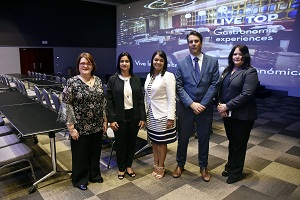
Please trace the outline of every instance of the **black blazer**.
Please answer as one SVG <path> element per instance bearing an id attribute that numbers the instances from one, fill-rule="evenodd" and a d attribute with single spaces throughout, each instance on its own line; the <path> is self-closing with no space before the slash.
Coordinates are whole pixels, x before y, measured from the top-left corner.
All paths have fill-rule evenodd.
<path id="1" fill-rule="evenodd" d="M 256 89 L 258 85 L 258 78 L 257 71 L 254 67 L 250 67 L 247 69 L 241 68 L 234 73 L 229 81 L 228 89 L 229 91 L 227 95 L 228 99 L 231 99 L 227 102 L 219 102 L 221 103 L 225 103 L 229 110 L 232 111 L 231 117 L 242 120 L 257 120 L 257 108 L 255 100 L 255 95 Z M 223 81 L 227 74 L 231 72 L 225 69 L 220 78 L 221 85 L 219 92 L 219 101 L 221 101 L 222 95 L 222 89 Z"/>
<path id="2" fill-rule="evenodd" d="M 108 122 L 112 122 L 125 120 L 124 96 L 124 81 L 119 78 L 118 75 L 119 74 L 115 74 L 109 78 L 107 85 L 107 92 L 106 96 L 107 98 L 108 118 Z M 133 75 L 130 79 L 130 84 L 132 89 L 133 107 L 134 119 L 139 119 L 143 121 L 146 121 L 145 107 L 144 102 L 144 95 L 143 95 L 141 83 L 139 78 Z"/>

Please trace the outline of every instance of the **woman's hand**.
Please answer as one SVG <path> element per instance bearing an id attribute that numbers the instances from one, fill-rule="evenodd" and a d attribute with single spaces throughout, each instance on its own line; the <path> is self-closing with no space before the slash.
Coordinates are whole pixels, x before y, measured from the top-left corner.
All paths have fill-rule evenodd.
<path id="1" fill-rule="evenodd" d="M 79 134 L 77 130 L 75 129 L 71 129 L 73 130 L 69 130 L 70 136 L 73 138 L 71 139 L 78 140 L 79 138 Z"/>
<path id="2" fill-rule="evenodd" d="M 228 115 L 226 111 L 224 112 L 219 112 L 220 116 L 223 117 L 228 117 Z"/>
<path id="3" fill-rule="evenodd" d="M 166 128 L 169 129 L 173 127 L 174 121 L 175 120 L 168 119 L 167 122 L 167 124 Z"/>
<path id="4" fill-rule="evenodd" d="M 110 126 L 113 131 L 117 131 L 119 127 L 118 123 L 116 122 L 112 122 L 111 121 Z"/>
<path id="5" fill-rule="evenodd" d="M 219 103 L 217 107 L 218 112 L 221 113 L 227 111 L 228 109 L 226 105 L 226 104 Z"/>
<path id="6" fill-rule="evenodd" d="M 219 103 L 217 107 L 218 113 L 219 111 L 220 116 L 224 117 L 228 117 L 228 115 L 226 111 L 229 109 L 227 108 L 226 104 L 223 104 Z"/>
<path id="7" fill-rule="evenodd" d="M 138 125 L 139 127 L 140 125 L 140 131 L 143 127 L 144 129 L 145 123 L 145 121 L 140 121 Z"/>

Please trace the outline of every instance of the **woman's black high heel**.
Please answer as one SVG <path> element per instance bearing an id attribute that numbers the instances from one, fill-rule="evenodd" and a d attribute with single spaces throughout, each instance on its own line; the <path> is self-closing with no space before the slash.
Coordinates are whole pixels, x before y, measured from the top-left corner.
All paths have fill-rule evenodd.
<path id="1" fill-rule="evenodd" d="M 127 174 L 132 178 L 134 178 L 136 175 L 134 172 L 130 173 L 127 171 L 126 170 L 126 174 Z"/>
<path id="2" fill-rule="evenodd" d="M 122 176 L 122 174 L 118 174 L 118 179 L 120 180 L 124 179 L 125 175 L 125 172 Z"/>

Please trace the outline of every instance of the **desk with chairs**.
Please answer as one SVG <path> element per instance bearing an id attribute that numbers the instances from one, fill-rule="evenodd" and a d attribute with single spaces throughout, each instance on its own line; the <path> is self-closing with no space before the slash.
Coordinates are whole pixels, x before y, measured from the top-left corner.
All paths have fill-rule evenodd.
<path id="1" fill-rule="evenodd" d="M 16 105 L 21 104 L 35 103 L 37 102 L 27 96 L 23 95 L 23 94 L 17 91 L 8 91 L 10 92 L 0 93 L 0 106 Z"/>
<path id="2" fill-rule="evenodd" d="M 58 86 L 62 86 L 60 85 L 62 84 L 58 83 L 52 81 L 44 80 L 28 80 L 28 82 L 32 83 L 37 86 L 40 87 L 49 87 Z"/>
<path id="3" fill-rule="evenodd" d="M 0 89 L 1 91 L 5 91 L 10 90 L 10 87 L 2 83 L 0 83 Z"/>
<path id="4" fill-rule="evenodd" d="M 13 78 L 16 78 L 20 80 L 31 80 L 36 78 L 34 77 L 30 77 L 32 76 L 17 73 L 14 73 L 10 74 L 6 74 L 6 76 L 10 76 L 12 81 Z"/>
<path id="5" fill-rule="evenodd" d="M 57 117 L 57 113 L 23 95 L 25 98 L 22 103 L 18 98 L 12 98 L 17 96 L 18 92 L 7 92 L 3 93 L 0 93 L 0 110 L 2 113 L 11 123 L 22 136 L 27 136 L 39 134 L 48 134 L 50 141 L 50 145 L 52 165 L 52 171 L 48 174 L 39 180 L 35 182 L 31 188 L 29 189 L 29 193 L 32 193 L 36 191 L 38 183 L 39 183 L 57 173 L 58 172 L 70 172 L 68 171 L 58 171 L 57 168 L 56 152 L 55 139 L 55 133 L 65 129 L 65 124 L 56 121 L 58 116 Z M 11 103 L 9 99 L 14 100 Z"/>
<path id="6" fill-rule="evenodd" d="M 70 77 L 68 75 L 64 75 L 57 73 L 46 73 L 47 78 L 51 80 L 56 80 L 56 77 L 63 78 L 61 77 L 65 77 L 67 79 Z"/>
<path id="7" fill-rule="evenodd" d="M 53 92 L 58 93 L 59 94 L 63 92 L 64 88 L 63 87 L 59 87 L 55 86 L 50 89 L 52 93 Z"/>
<path id="8" fill-rule="evenodd" d="M 9 87 L 10 90 L 14 90 L 16 87 L 15 83 L 11 80 L 10 82 L 9 78 L 5 75 L 0 74 L 0 82 L 6 86 Z"/>

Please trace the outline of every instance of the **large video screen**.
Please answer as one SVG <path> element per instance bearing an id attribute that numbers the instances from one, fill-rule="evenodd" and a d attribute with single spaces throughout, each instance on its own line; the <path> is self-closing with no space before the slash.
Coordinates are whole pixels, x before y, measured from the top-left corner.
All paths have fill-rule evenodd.
<path id="1" fill-rule="evenodd" d="M 187 43 L 186 36 L 191 30 L 195 30 L 201 33 L 203 37 L 203 45 L 202 52 L 218 59 L 220 74 L 228 64 L 228 55 L 233 46 L 237 44 L 244 44 L 248 46 L 250 51 L 253 66 L 257 69 L 261 84 L 269 86 L 273 89 L 286 88 L 293 96 L 297 96 L 297 92 L 300 84 L 300 46 L 297 52 L 293 51 L 289 51 L 290 44 L 296 39 L 294 30 L 297 25 L 295 23 L 300 3 L 300 0 L 182 0 L 141 0 L 134 3 L 117 7 L 117 57 L 122 51 L 127 51 L 132 55 L 135 73 L 148 73 L 150 68 L 151 57 L 155 50 L 161 49 L 168 55 L 168 71 L 175 72 L 178 61 L 189 54 Z"/>

